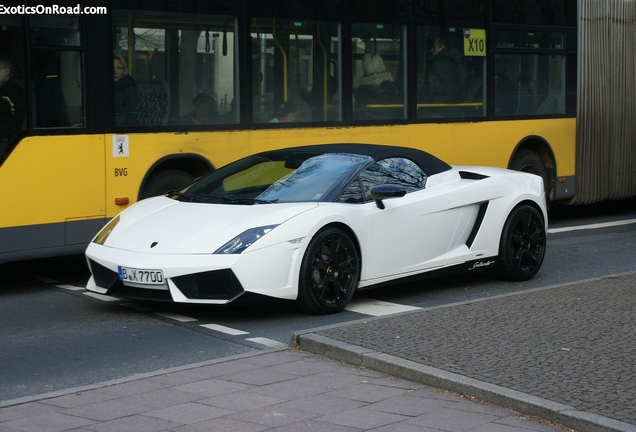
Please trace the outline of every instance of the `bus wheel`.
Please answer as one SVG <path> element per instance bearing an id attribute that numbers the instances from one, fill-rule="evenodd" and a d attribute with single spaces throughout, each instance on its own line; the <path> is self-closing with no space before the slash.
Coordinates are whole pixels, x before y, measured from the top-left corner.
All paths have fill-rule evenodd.
<path id="1" fill-rule="evenodd" d="M 164 169 L 158 171 L 150 176 L 145 185 L 140 197 L 141 200 L 149 197 L 161 195 L 173 190 L 180 188 L 188 184 L 194 180 L 194 176 L 187 172 L 176 169 Z"/>
<path id="2" fill-rule="evenodd" d="M 546 201 L 549 207 L 550 193 L 550 184 L 548 170 L 545 164 L 538 154 L 531 150 L 521 150 L 514 157 L 510 166 L 510 169 L 534 174 L 539 176 L 543 179 Z"/>

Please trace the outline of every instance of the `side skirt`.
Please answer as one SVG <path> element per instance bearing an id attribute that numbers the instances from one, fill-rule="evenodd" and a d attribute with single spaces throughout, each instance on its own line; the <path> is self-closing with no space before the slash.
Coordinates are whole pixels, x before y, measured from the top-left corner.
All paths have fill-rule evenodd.
<path id="1" fill-rule="evenodd" d="M 494 268 L 498 266 L 499 262 L 499 258 L 496 256 L 493 257 L 481 258 L 477 260 L 472 260 L 459 264 L 434 270 L 428 271 L 418 274 L 395 279 L 388 281 L 359 288 L 360 291 L 368 289 L 377 288 L 425 280 L 429 279 L 481 270 L 488 268 Z"/>

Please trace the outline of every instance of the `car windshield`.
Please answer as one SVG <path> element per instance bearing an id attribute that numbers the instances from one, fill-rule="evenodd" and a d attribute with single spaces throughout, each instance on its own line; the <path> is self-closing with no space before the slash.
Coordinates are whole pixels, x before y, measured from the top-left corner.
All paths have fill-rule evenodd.
<path id="1" fill-rule="evenodd" d="M 185 189 L 169 194 L 169 197 L 183 201 L 236 204 L 253 204 L 299 202 L 314 202 L 330 200 L 363 168 L 374 161 L 370 157 L 351 154 L 319 154 L 307 152 L 274 152 L 245 158 L 218 170 L 202 178 Z"/>

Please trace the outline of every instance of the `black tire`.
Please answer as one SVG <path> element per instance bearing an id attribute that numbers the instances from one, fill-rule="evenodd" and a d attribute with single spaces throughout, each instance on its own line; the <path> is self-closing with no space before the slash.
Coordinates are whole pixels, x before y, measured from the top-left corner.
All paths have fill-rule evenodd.
<path id="1" fill-rule="evenodd" d="M 180 188 L 190 183 L 194 180 L 194 176 L 187 172 L 177 169 L 163 169 L 151 175 L 147 181 L 140 198 L 144 199 L 149 197 L 161 195 Z"/>
<path id="2" fill-rule="evenodd" d="M 544 162 L 538 154 L 531 150 L 521 150 L 514 157 L 510 165 L 510 169 L 534 174 L 540 176 L 543 180 L 546 197 L 546 201 L 548 204 L 550 200 L 551 188 L 549 172 Z"/>
<path id="3" fill-rule="evenodd" d="M 508 217 L 502 231 L 499 249 L 499 266 L 489 274 L 506 280 L 519 281 L 529 280 L 536 275 L 542 264 L 545 255 L 546 245 L 546 234 L 544 220 L 540 213 L 533 206 L 522 204 L 514 209 Z"/>
<path id="4" fill-rule="evenodd" d="M 344 231 L 334 228 L 329 228 L 317 233 L 311 241 L 303 258 L 300 271 L 297 304 L 300 309 L 306 312 L 318 314 L 330 314 L 338 312 L 345 308 L 353 296 L 358 284 L 360 273 L 360 262 L 358 250 L 352 240 Z"/>

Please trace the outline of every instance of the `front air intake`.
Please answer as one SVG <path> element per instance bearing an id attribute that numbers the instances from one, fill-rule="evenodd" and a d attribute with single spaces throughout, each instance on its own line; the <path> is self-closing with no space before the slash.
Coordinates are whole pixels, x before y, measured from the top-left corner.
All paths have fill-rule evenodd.
<path id="1" fill-rule="evenodd" d="M 172 280 L 177 287 L 188 299 L 211 300 L 224 300 L 228 302 L 237 298 L 244 292 L 242 286 L 232 271 L 228 269 L 186 275 L 172 278 Z"/>
<path id="2" fill-rule="evenodd" d="M 118 282 L 118 273 L 110 270 L 98 263 L 92 260 L 89 260 L 89 265 L 96 284 L 98 287 L 103 288 L 109 290 Z"/>

